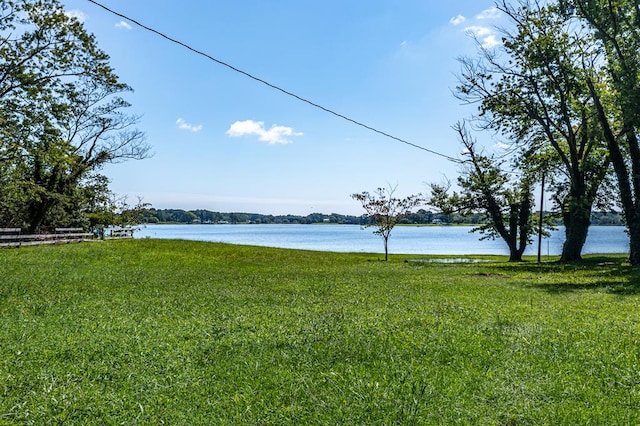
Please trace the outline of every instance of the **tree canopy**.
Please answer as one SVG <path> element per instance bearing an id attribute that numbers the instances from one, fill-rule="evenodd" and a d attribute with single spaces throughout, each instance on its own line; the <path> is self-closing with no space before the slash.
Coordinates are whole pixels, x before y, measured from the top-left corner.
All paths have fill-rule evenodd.
<path id="1" fill-rule="evenodd" d="M 477 58 L 461 58 L 462 70 L 456 95 L 468 103 L 479 103 L 477 120 L 483 127 L 507 136 L 516 148 L 519 168 L 528 173 L 546 174 L 555 190 L 554 198 L 562 214 L 566 238 L 563 248 L 562 261 L 581 260 L 581 251 L 587 236 L 592 208 L 599 201 L 601 205 L 613 196 L 611 188 L 602 186 L 610 170 L 611 159 L 601 129 L 597 124 L 597 107 L 591 96 L 588 83 L 590 76 L 603 83 L 603 72 L 598 70 L 598 46 L 589 32 L 557 2 L 541 2 L 534 0 L 522 0 L 512 3 L 502 0 L 496 6 L 508 18 L 509 24 L 501 29 L 503 44 L 497 48 L 487 48 L 480 46 Z"/>
<path id="2" fill-rule="evenodd" d="M 411 210 L 422 203 L 421 195 L 411 195 L 404 198 L 397 198 L 393 196 L 397 187 L 392 187 L 386 188 L 380 187 L 372 194 L 366 191 L 359 193 L 352 194 L 351 197 L 360 202 L 366 213 L 371 219 L 371 223 L 364 226 L 372 226 L 376 228 L 374 234 L 378 235 L 383 239 L 385 254 L 385 260 L 388 260 L 388 244 L 391 232 L 396 225 L 405 217 L 411 213 Z"/>
<path id="3" fill-rule="evenodd" d="M 98 47 L 94 36 L 86 32 L 81 22 L 66 13 L 58 0 L 16 0 L 0 2 L 0 108 L 3 112 L 0 125 L 0 222 L 37 231 L 53 226 L 87 225 L 86 214 L 91 207 L 92 191 L 108 191 L 106 179 L 98 172 L 107 163 L 148 157 L 150 148 L 141 131 L 135 128 L 139 118 L 124 111 L 131 105 L 121 96 L 132 89 L 120 81 L 109 63 L 109 56 Z"/>

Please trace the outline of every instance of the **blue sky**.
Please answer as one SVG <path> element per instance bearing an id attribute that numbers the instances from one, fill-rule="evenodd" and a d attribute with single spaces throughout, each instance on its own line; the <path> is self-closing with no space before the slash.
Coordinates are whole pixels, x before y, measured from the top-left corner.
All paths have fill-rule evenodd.
<path id="1" fill-rule="evenodd" d="M 132 104 L 131 112 L 142 116 L 139 124 L 152 148 L 153 158 L 107 166 L 104 172 L 111 180 L 111 189 L 120 195 L 140 196 L 155 207 L 304 215 L 314 212 L 362 215 L 361 206 L 348 195 L 382 186 L 397 186 L 397 197 L 428 191 L 427 182 L 441 182 L 445 175 L 454 180 L 458 167 L 442 158 L 364 129 L 285 95 L 167 41 L 84 0 L 62 0 L 69 13 L 78 16 L 108 54 L 117 74 L 136 91 L 126 97 Z M 102 4 L 225 62 L 330 109 L 415 144 L 456 158 L 460 149 L 451 125 L 473 112 L 452 96 L 459 67 L 455 58 L 476 51 L 470 32 L 489 45 L 496 44 L 493 26 L 501 23 L 491 1 L 471 0 L 436 1 L 430 0 L 360 0 L 344 1 L 256 0 L 171 2 L 164 0 L 101 0 Z"/>

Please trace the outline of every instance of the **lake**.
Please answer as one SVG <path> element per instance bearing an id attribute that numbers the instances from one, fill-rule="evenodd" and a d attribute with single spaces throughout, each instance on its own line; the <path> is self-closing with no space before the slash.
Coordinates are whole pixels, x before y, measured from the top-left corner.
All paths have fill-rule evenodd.
<path id="1" fill-rule="evenodd" d="M 179 239 L 310 250 L 342 252 L 384 253 L 382 238 L 373 234 L 374 228 L 362 228 L 356 225 L 337 225 L 329 224 L 307 225 L 248 224 L 234 225 L 143 225 L 135 234 L 135 238 Z M 393 229 L 389 242 L 389 253 L 394 254 L 439 254 L 448 255 L 485 254 L 508 255 L 506 244 L 501 240 L 490 240 L 480 241 L 478 233 L 470 233 L 471 226 L 398 226 Z M 628 237 L 623 226 L 592 226 L 582 253 L 626 253 L 629 249 Z M 550 238 L 543 239 L 541 254 L 555 256 L 560 255 L 564 236 L 564 229 L 560 228 L 553 232 Z M 528 247 L 525 254 L 532 255 L 537 254 L 537 236 L 533 245 Z"/>

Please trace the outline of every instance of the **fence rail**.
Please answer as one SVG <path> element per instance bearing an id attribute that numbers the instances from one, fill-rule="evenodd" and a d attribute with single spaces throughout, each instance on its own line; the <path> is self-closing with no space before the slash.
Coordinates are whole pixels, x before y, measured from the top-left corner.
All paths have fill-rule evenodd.
<path id="1" fill-rule="evenodd" d="M 93 234 L 85 231 L 81 228 L 55 228 L 55 233 L 49 234 L 22 234 L 21 228 L 0 228 L 0 248 L 15 247 L 48 244 L 63 244 L 76 242 L 89 241 L 93 239 Z"/>
<path id="2" fill-rule="evenodd" d="M 133 238 L 134 229 L 130 227 L 124 227 L 126 228 L 121 228 L 111 229 L 109 233 L 109 238 L 111 239 L 132 238 Z"/>

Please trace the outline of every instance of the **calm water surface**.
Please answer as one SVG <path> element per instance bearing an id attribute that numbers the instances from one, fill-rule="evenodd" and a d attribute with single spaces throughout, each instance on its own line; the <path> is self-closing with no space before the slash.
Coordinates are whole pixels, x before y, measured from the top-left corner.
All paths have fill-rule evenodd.
<path id="1" fill-rule="evenodd" d="M 135 238 L 180 239 L 298 249 L 340 252 L 384 253 L 382 239 L 372 233 L 373 228 L 364 228 L 354 225 L 270 225 L 145 225 L 135 234 Z M 399 226 L 393 229 L 389 242 L 389 253 L 458 255 L 469 254 L 487 254 L 508 255 L 508 250 L 502 240 L 480 241 L 478 233 L 470 233 L 471 227 L 461 226 L 427 226 L 423 227 Z M 595 226 L 590 228 L 583 253 L 626 253 L 629 248 L 627 235 L 624 231 L 624 227 L 612 226 Z M 551 238 L 543 239 L 542 255 L 560 255 L 564 236 L 564 229 L 560 228 L 552 233 Z M 525 254 L 533 255 L 537 253 L 537 236 L 534 244 L 528 248 Z"/>

